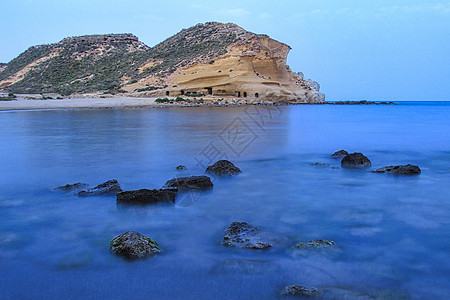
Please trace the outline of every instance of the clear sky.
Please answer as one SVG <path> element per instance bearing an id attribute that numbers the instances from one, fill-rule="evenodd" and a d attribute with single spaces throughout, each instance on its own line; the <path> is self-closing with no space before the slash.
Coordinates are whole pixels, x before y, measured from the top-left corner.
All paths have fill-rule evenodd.
<path id="1" fill-rule="evenodd" d="M 32 45 L 57 42 L 65 37 L 89 34 L 118 33 L 133 33 L 147 45 L 152 46 L 183 29 L 201 22 L 215 21 L 236 23 L 245 29 L 257 33 L 264 33 L 291 46 L 288 62 L 293 71 L 305 73 L 305 77 L 318 81 L 328 100 L 362 99 L 375 100 L 450 100 L 450 0 L 430 0 L 426 1 L 412 0 L 293 0 L 223 1 L 201 0 L 180 1 L 125 0 L 1 0 L 0 5 L 2 15 L 0 19 L 1 37 L 0 62 L 8 62 Z"/>

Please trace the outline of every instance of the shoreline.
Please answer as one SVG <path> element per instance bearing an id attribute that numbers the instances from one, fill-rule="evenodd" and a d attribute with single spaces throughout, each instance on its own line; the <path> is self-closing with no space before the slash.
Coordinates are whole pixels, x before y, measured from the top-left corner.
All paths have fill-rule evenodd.
<path id="1" fill-rule="evenodd" d="M 163 104 L 155 102 L 156 98 L 117 97 L 99 98 L 95 97 L 89 98 L 44 99 L 41 100 L 19 97 L 13 100 L 0 101 L 0 111 L 13 111 L 36 110 L 49 110 L 72 109 L 101 109 L 124 108 L 163 108 L 186 107 L 224 107 L 247 106 L 276 106 L 299 105 L 394 105 L 397 103 L 391 102 L 354 101 L 349 101 L 314 103 L 253 103 L 248 104 L 238 103 L 216 104 L 205 103 L 203 104 L 165 103 Z"/>

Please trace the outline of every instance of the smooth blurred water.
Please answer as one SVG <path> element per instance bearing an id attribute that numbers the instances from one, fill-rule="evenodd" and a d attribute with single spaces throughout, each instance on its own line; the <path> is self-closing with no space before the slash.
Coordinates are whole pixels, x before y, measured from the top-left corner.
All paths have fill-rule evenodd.
<path id="1" fill-rule="evenodd" d="M 0 287 L 2 299 L 149 299 L 233 299 L 276 298 L 283 286 L 294 283 L 318 287 L 335 287 L 383 297 L 445 299 L 449 296 L 449 252 L 450 106 L 448 102 L 404 103 L 393 106 L 356 105 L 265 107 L 21 111 L 0 113 Z M 214 178 L 214 189 L 208 192 L 179 194 L 176 206 L 117 207 L 114 196 L 78 198 L 74 195 L 51 191 L 54 187 L 80 181 L 95 185 L 116 177 L 124 190 L 161 187 L 167 180 L 177 176 L 202 174 L 209 161 L 227 157 L 244 171 L 241 175 L 231 178 Z M 233 221 L 246 221 L 265 230 L 285 235 L 293 243 L 318 238 L 335 240 L 340 250 L 316 253 L 305 253 L 283 247 L 261 252 L 224 248 L 220 244 L 224 229 Z M 112 255 L 108 249 L 110 240 L 116 235 L 129 230 L 136 230 L 157 240 L 163 250 L 161 255 L 142 260 L 128 261 Z M 371 159 L 373 167 L 411 163 L 421 166 L 422 174 L 414 177 L 399 177 L 356 170 L 341 170 L 339 161 L 328 157 L 339 149 L 363 153 Z M 188 171 L 175 171 L 178 164 L 187 165 Z M 312 166 L 316 161 L 330 166 Z"/>

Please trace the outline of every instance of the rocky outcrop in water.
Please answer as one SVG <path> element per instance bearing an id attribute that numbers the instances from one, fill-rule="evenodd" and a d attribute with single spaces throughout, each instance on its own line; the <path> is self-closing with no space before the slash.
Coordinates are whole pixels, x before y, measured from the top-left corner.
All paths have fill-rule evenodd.
<path id="1" fill-rule="evenodd" d="M 333 158 L 341 158 L 349 154 L 346 150 L 340 150 L 338 151 L 337 151 L 330 156 Z"/>
<path id="2" fill-rule="evenodd" d="M 138 190 L 128 191 L 121 192 L 117 194 L 117 204 L 144 204 L 167 203 L 175 203 L 175 199 L 178 192 L 178 190 L 173 188 L 169 188 L 167 189 L 152 189 L 154 190 L 142 189 Z"/>
<path id="3" fill-rule="evenodd" d="M 346 155 L 341 162 L 341 166 L 344 168 L 366 168 L 371 166 L 371 163 L 369 159 L 361 153 L 354 153 Z"/>
<path id="4" fill-rule="evenodd" d="M 188 177 L 181 177 L 172 179 L 166 182 L 165 186 L 163 187 L 170 188 L 176 188 L 182 190 L 205 190 L 213 188 L 213 184 L 208 176 L 190 176 Z"/>
<path id="5" fill-rule="evenodd" d="M 63 186 L 58 187 L 53 190 L 55 190 L 67 192 L 75 192 L 80 191 L 80 190 L 85 188 L 88 187 L 88 184 L 79 182 L 77 183 L 71 184 L 67 184 Z"/>
<path id="6" fill-rule="evenodd" d="M 421 173 L 421 169 L 418 166 L 414 165 L 408 164 L 406 165 L 388 166 L 376 169 L 371 171 L 371 172 L 376 173 L 382 173 L 398 175 L 417 175 Z"/>
<path id="7" fill-rule="evenodd" d="M 178 165 L 176 168 L 176 170 L 187 170 L 187 167 L 183 165 Z"/>
<path id="8" fill-rule="evenodd" d="M 259 228 L 251 225 L 245 222 L 234 222 L 225 230 L 225 234 L 222 241 L 222 245 L 229 247 L 243 248 L 250 249 L 266 249 L 279 244 L 285 242 L 285 238 L 276 234 L 268 232 L 263 231 Z"/>
<path id="9" fill-rule="evenodd" d="M 318 289 L 313 287 L 308 287 L 296 284 L 292 285 L 291 285 L 284 287 L 280 294 L 284 296 L 290 296 L 288 295 L 295 296 L 314 296 L 318 294 Z"/>
<path id="10" fill-rule="evenodd" d="M 241 170 L 228 160 L 218 160 L 214 165 L 210 166 L 207 167 L 206 172 L 221 176 L 232 176 L 241 173 Z"/>
<path id="11" fill-rule="evenodd" d="M 294 248 L 299 249 L 315 249 L 332 248 L 337 246 L 335 242 L 330 240 L 326 240 L 316 239 L 317 240 L 313 240 L 306 242 L 300 242 L 295 245 Z"/>
<path id="12" fill-rule="evenodd" d="M 92 196 L 110 194 L 116 194 L 117 192 L 121 192 L 122 190 L 117 180 L 116 179 L 112 179 L 99 185 L 95 187 L 84 190 L 78 192 L 78 196 Z"/>
<path id="13" fill-rule="evenodd" d="M 115 254 L 123 256 L 127 258 L 142 258 L 160 253 L 160 250 L 157 242 L 146 236 L 145 236 L 138 232 L 132 231 L 128 231 L 113 238 L 110 244 L 110 250 Z"/>

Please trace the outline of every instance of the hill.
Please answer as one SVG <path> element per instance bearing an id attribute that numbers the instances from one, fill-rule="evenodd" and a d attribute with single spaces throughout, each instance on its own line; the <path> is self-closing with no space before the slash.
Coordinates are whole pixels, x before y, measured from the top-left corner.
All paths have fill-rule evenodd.
<path id="1" fill-rule="evenodd" d="M 186 29 L 151 48 L 140 42 L 136 36 L 128 34 L 93 35 L 67 38 L 55 44 L 33 46 L 7 64 L 0 64 L 0 88 L 7 91 L 26 94 L 55 93 L 67 96 L 75 93 L 79 94 L 95 92 L 110 93 L 121 93 L 133 96 L 155 96 L 204 95 L 253 99 L 259 98 L 274 101 L 305 102 L 319 102 L 324 100 L 317 83 L 306 80 L 301 76 L 291 71 L 285 63 L 290 47 L 267 36 L 251 33 L 234 24 L 226 24 L 210 22 Z"/>

